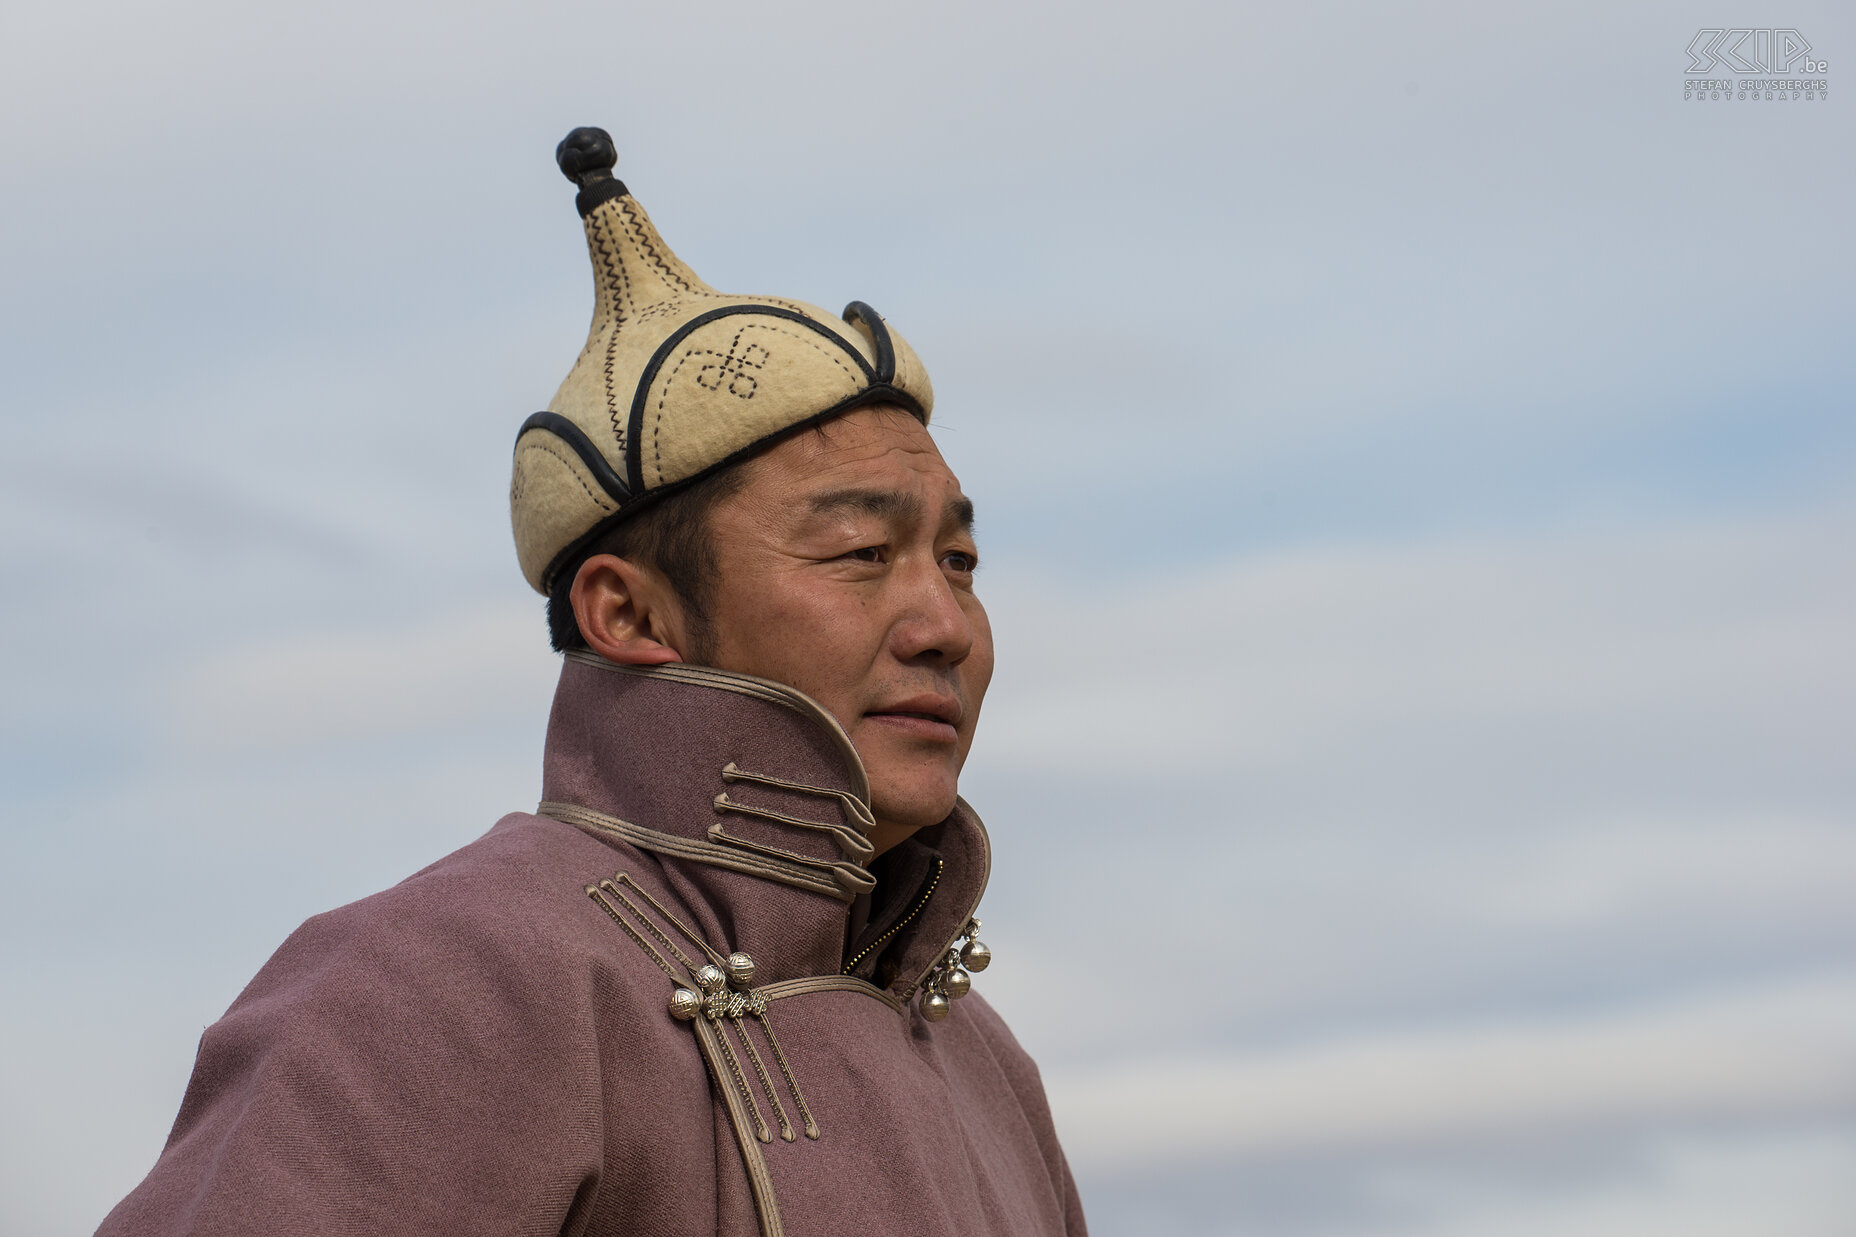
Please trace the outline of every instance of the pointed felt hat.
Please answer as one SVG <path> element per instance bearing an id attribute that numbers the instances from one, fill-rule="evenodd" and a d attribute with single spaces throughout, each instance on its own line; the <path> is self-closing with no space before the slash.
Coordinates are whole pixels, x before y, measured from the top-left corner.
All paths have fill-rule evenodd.
<path id="1" fill-rule="evenodd" d="M 747 456 L 785 434 L 859 406 L 897 404 L 927 422 L 932 408 L 931 382 L 913 350 L 867 305 L 853 301 L 840 316 L 792 299 L 727 295 L 708 286 L 672 252 L 624 183 L 611 175 L 617 159 L 610 135 L 598 128 L 579 128 L 556 148 L 560 168 L 574 183 L 592 260 L 596 299 L 587 344 L 546 410 L 527 418 L 516 439 L 510 497 L 513 529 L 521 568 L 530 585 L 546 594 L 559 571 L 599 535 L 651 502 Z"/>

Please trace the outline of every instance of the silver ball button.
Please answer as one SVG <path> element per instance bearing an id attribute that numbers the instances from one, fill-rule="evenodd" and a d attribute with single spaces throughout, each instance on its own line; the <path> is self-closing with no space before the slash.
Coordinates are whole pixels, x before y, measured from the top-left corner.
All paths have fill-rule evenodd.
<path id="1" fill-rule="evenodd" d="M 746 952 L 734 952 L 727 957 L 727 970 L 730 982 L 736 989 L 745 990 L 750 987 L 755 977 L 757 969 L 754 960 Z"/>

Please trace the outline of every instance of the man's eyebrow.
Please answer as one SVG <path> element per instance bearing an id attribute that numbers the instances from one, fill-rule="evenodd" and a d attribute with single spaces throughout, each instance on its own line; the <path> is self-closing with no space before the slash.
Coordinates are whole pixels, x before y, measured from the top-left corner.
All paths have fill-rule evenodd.
<path id="1" fill-rule="evenodd" d="M 916 520 L 924 513 L 921 501 L 913 495 L 893 490 L 870 488 L 844 488 L 825 492 L 813 497 L 808 505 L 812 513 L 821 515 L 848 510 L 882 519 Z M 971 535 L 974 524 L 974 506 L 971 500 L 963 496 L 947 499 L 943 507 L 942 520 L 944 524 L 954 524 Z"/>
<path id="2" fill-rule="evenodd" d="M 873 488 L 841 488 L 813 496 L 808 505 L 813 514 L 829 514 L 846 510 L 881 518 L 901 517 L 907 519 L 919 515 L 922 503 L 914 496 L 897 491 Z"/>

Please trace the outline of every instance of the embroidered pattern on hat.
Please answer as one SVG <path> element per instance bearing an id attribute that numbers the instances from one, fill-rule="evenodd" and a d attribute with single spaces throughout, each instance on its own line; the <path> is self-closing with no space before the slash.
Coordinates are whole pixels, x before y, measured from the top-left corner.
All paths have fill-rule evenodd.
<path id="1" fill-rule="evenodd" d="M 750 369 L 763 369 L 773 354 L 762 345 L 750 343 L 743 347 L 741 341 L 743 332 L 737 332 L 726 355 L 708 349 L 695 355 L 720 357 L 720 361 L 704 365 L 696 374 L 696 383 L 708 389 L 718 391 L 725 388 L 731 394 L 742 399 L 752 399 L 758 386 L 758 379 L 746 371 Z"/>

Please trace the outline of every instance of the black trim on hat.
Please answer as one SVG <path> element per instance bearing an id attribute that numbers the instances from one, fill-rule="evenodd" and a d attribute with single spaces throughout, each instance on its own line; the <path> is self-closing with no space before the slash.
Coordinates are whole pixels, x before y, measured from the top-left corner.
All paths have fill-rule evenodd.
<path id="1" fill-rule="evenodd" d="M 568 445 L 586 466 L 603 489 L 622 506 L 630 500 L 633 493 L 581 429 L 565 416 L 548 411 L 536 412 L 525 420 L 518 433 L 516 444 L 519 448 L 521 438 L 532 430 L 542 430 L 551 433 Z"/>
<path id="2" fill-rule="evenodd" d="M 575 204 L 580 217 L 585 218 L 602 204 L 617 197 L 629 195 L 629 190 L 622 180 L 606 177 L 591 182 L 576 195 Z"/>
<path id="3" fill-rule="evenodd" d="M 870 332 L 876 352 L 875 376 L 877 381 L 884 383 L 894 382 L 896 363 L 894 346 L 886 325 L 878 312 L 865 302 L 851 301 L 845 308 L 841 316 L 848 322 L 862 325 Z"/>
<path id="4" fill-rule="evenodd" d="M 645 406 L 649 392 L 663 363 L 681 342 L 700 327 L 724 317 L 741 315 L 772 316 L 799 323 L 838 345 L 857 363 L 868 384 L 887 384 L 890 377 L 880 377 L 856 347 L 827 326 L 801 313 L 780 307 L 756 304 L 741 304 L 722 307 L 698 315 L 682 325 L 665 340 L 652 355 L 639 380 L 630 412 L 626 437 L 626 473 L 631 491 L 641 495 L 646 491 L 642 473 L 641 441 Z M 917 406 L 911 397 L 906 403 Z"/>
<path id="5" fill-rule="evenodd" d="M 603 517 L 584 533 L 572 541 L 552 558 L 542 574 L 541 580 L 542 592 L 551 594 L 562 568 L 579 556 L 596 540 L 624 518 L 634 513 L 630 509 L 622 509 Z"/>

